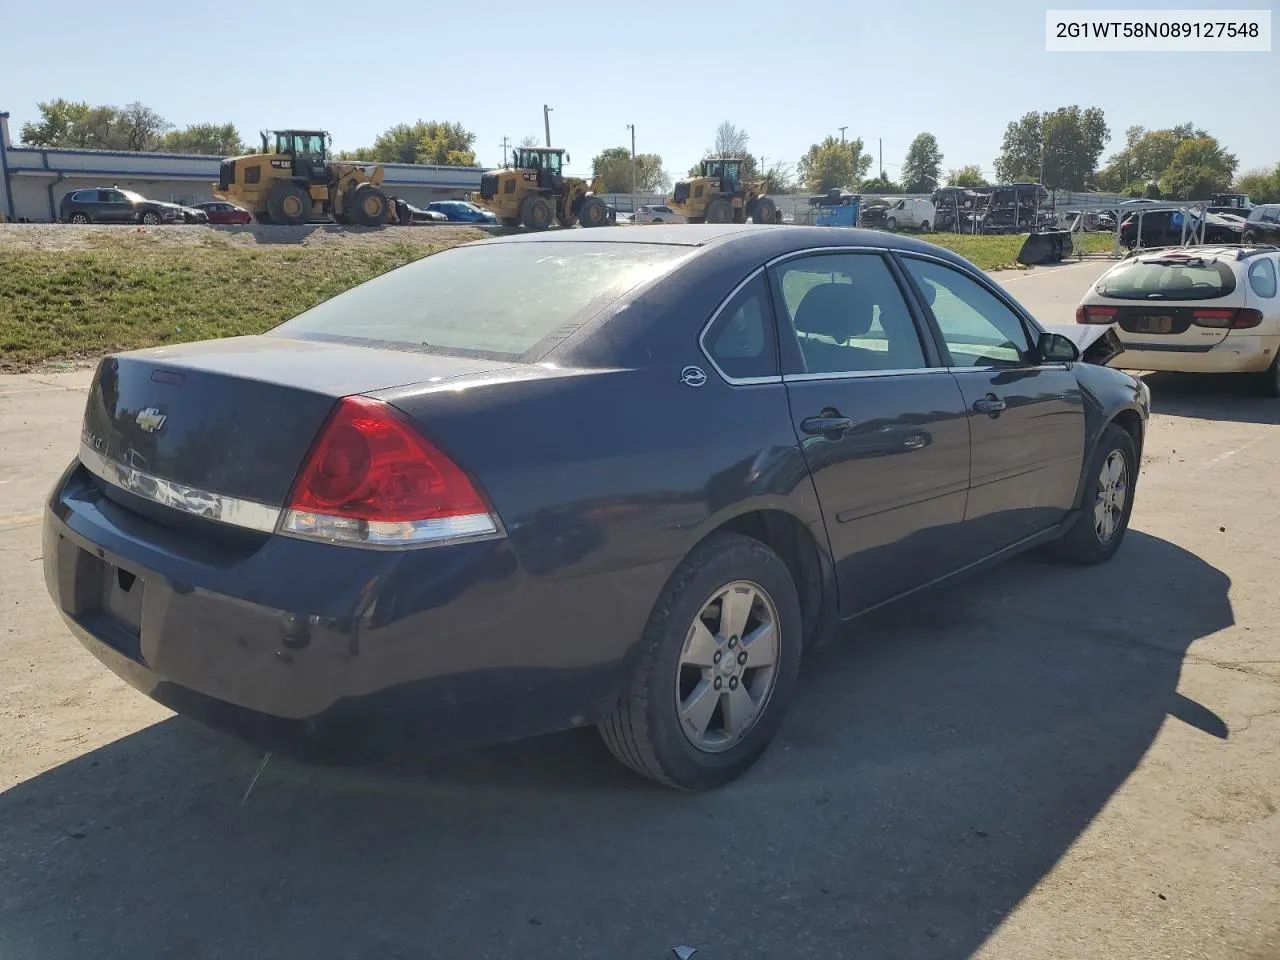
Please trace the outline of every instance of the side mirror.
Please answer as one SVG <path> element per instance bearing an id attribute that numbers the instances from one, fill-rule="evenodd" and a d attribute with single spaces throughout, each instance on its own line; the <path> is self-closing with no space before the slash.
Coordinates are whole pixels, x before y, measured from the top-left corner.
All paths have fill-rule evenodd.
<path id="1" fill-rule="evenodd" d="M 1080 358 L 1080 351 L 1072 340 L 1063 335 L 1044 331 L 1039 338 L 1037 349 L 1041 362 L 1077 362 Z"/>
<path id="2" fill-rule="evenodd" d="M 564 159 L 566 164 L 571 163 L 571 156 L 566 152 L 564 156 Z"/>

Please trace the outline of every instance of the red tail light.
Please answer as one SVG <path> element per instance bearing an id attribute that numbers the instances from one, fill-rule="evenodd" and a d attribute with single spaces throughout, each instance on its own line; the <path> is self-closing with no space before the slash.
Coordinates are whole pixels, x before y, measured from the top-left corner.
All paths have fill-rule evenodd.
<path id="1" fill-rule="evenodd" d="M 1246 329 L 1258 326 L 1264 317 L 1259 310 L 1249 308 L 1235 309 L 1213 309 L 1197 308 L 1192 310 L 1193 323 L 1198 326 L 1216 328 Z"/>
<path id="2" fill-rule="evenodd" d="M 1091 306 L 1078 306 L 1076 312 L 1076 322 L 1082 324 L 1110 324 L 1116 322 L 1118 310 L 1114 307 L 1089 305 Z"/>
<path id="3" fill-rule="evenodd" d="M 419 434 L 388 404 L 362 396 L 341 399 L 307 456 L 295 484 L 282 525 L 282 532 L 318 539 L 353 544 L 390 546 L 423 544 L 495 534 L 497 524 L 476 487 L 456 464 Z"/>

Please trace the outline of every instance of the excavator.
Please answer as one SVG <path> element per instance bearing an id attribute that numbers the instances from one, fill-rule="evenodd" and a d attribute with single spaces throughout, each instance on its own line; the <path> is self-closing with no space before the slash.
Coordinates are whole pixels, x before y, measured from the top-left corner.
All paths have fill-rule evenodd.
<path id="1" fill-rule="evenodd" d="M 326 151 L 331 138 L 325 130 L 288 130 L 262 131 L 262 152 L 222 160 L 214 195 L 249 210 L 258 222 L 290 225 L 331 218 L 338 223 L 371 226 L 395 222 L 406 223 L 410 215 L 406 205 L 388 196 L 381 186 L 385 173 L 383 165 L 329 160 Z"/>

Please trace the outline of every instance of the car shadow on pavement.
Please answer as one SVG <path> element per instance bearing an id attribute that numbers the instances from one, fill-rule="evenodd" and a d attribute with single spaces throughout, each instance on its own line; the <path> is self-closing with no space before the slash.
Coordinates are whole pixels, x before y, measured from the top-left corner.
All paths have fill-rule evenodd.
<path id="1" fill-rule="evenodd" d="M 1280 400 L 1262 394 L 1254 376 L 1229 374 L 1205 375 L 1170 373 L 1157 373 L 1142 377 L 1151 389 L 1153 413 L 1206 420 L 1264 424 L 1280 424 Z"/>
<path id="2" fill-rule="evenodd" d="M 1190 723 L 1218 740 L 1231 736 L 1220 717 L 1176 692 L 1182 659 L 1190 644 L 1233 623 L 1227 575 L 1175 545 L 1132 530 L 1112 564 L 1093 568 L 1064 567 L 1031 557 L 854 623 L 847 641 L 817 652 L 805 664 L 798 700 L 772 749 L 746 778 L 715 793 L 689 796 L 649 785 L 615 764 L 592 731 L 583 730 L 463 755 L 365 768 L 311 767 L 273 757 L 242 802 L 261 759 L 255 751 L 177 718 L 162 722 L 30 779 L 0 795 L 0 957 L 348 958 L 663 958 L 678 944 L 698 948 L 697 960 L 754 957 L 952 958 L 970 955 L 1057 862 L 1136 767 L 1164 723 Z"/>

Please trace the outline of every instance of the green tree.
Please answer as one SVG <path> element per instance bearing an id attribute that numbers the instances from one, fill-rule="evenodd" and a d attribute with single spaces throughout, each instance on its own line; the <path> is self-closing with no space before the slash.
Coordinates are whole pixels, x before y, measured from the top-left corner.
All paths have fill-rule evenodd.
<path id="1" fill-rule="evenodd" d="M 604 150 L 592 160 L 593 177 L 598 176 L 603 180 L 603 193 L 629 193 L 632 189 L 632 166 L 630 150 L 622 145 Z M 636 176 L 635 191 L 647 193 L 664 191 L 669 184 L 669 179 L 663 169 L 662 157 L 658 154 L 644 153 L 636 155 L 635 172 Z"/>
<path id="2" fill-rule="evenodd" d="M 1214 137 L 1205 135 L 1184 140 L 1177 148 L 1170 163 L 1160 178 L 1160 187 L 1167 196 L 1179 199 L 1208 199 L 1212 193 L 1225 191 L 1231 182 L 1238 163 L 1236 156 L 1227 152 Z"/>
<path id="3" fill-rule="evenodd" d="M 941 162 L 943 158 L 936 137 L 930 133 L 925 132 L 916 136 L 909 146 L 903 165 L 901 174 L 905 193 L 921 193 L 932 192 L 939 184 Z"/>
<path id="4" fill-rule="evenodd" d="M 196 154 L 227 157 L 246 153 L 247 149 L 235 125 L 231 123 L 221 124 L 202 123 L 192 125 L 180 130 L 173 130 L 166 133 L 160 142 L 159 149 L 167 152 Z"/>
<path id="5" fill-rule="evenodd" d="M 420 121 L 412 124 L 399 124 L 388 129 L 378 136 L 371 147 L 341 152 L 338 158 L 363 162 L 448 165 L 453 166 L 473 166 L 477 163 L 474 151 L 475 135 L 456 122 Z"/>
<path id="6" fill-rule="evenodd" d="M 764 185 L 764 192 L 775 195 L 790 193 L 794 188 L 791 165 L 779 162 L 763 172 L 761 179 Z"/>
<path id="7" fill-rule="evenodd" d="M 1232 186 L 1233 191 L 1249 196 L 1256 203 L 1271 203 L 1280 202 L 1280 163 L 1277 163 L 1273 170 L 1260 169 L 1248 171 L 1238 175 Z"/>
<path id="8" fill-rule="evenodd" d="M 834 189 L 852 189 L 862 180 L 871 165 L 872 157 L 863 151 L 863 140 L 855 139 L 843 143 L 834 136 L 827 136 L 821 143 L 813 144 L 799 162 L 797 174 L 806 189 L 816 192 L 824 192 Z"/>
<path id="9" fill-rule="evenodd" d="M 958 169 L 951 169 L 947 175 L 947 185 L 966 188 L 980 188 L 989 186 L 978 165 L 967 165 Z"/>
<path id="10" fill-rule="evenodd" d="M 25 123 L 20 132 L 23 142 L 33 146 L 134 151 L 155 150 L 161 145 L 163 136 L 172 126 L 155 111 L 136 101 L 123 108 L 107 105 L 91 106 L 87 102 L 58 99 L 38 104 L 41 116 L 39 121 Z"/>
<path id="11" fill-rule="evenodd" d="M 882 173 L 875 178 L 864 181 L 859 189 L 862 194 L 869 195 L 876 195 L 897 194 L 906 192 L 901 185 L 894 182 Z"/>
<path id="12" fill-rule="evenodd" d="M 1030 112 L 1007 126 L 996 166 L 997 179 L 1006 182 L 1043 182 L 1045 186 L 1056 189 L 1080 190 L 1089 189 L 1093 184 L 1099 158 L 1110 136 L 1103 112 L 1097 108 L 1081 109 L 1074 105 L 1045 113 Z"/>
<path id="13" fill-rule="evenodd" d="M 1110 158 L 1097 177 L 1097 185 L 1101 190 L 1129 193 L 1136 189 L 1143 192 L 1163 177 L 1180 145 L 1187 140 L 1208 136 L 1207 132 L 1188 123 L 1170 128 L 1150 131 L 1139 125 L 1126 129 L 1126 145 Z"/>

